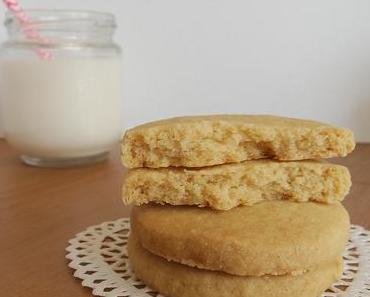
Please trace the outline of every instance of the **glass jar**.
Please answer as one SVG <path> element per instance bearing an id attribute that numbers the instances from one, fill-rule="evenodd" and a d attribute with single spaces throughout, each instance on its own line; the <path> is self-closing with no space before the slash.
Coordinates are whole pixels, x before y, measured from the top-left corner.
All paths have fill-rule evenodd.
<path id="1" fill-rule="evenodd" d="M 122 97 L 121 52 L 119 46 L 112 41 L 116 25 L 114 16 L 107 13 L 84 11 L 40 10 L 29 10 L 24 12 L 30 17 L 30 24 L 44 40 L 40 41 L 27 38 L 19 21 L 12 14 L 7 14 L 5 23 L 9 38 L 2 45 L 0 53 L 0 89 L 2 100 L 2 115 L 6 140 L 21 153 L 21 160 L 30 165 L 52 167 L 61 167 L 95 162 L 105 159 L 112 147 L 118 143 L 122 127 Z M 40 49 L 51 55 L 51 59 L 42 59 L 37 53 Z"/>

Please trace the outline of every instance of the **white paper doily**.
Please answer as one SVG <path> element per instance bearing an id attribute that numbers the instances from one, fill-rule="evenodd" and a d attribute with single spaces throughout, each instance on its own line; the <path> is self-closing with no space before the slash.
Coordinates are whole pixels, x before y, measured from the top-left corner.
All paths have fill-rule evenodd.
<path id="1" fill-rule="evenodd" d="M 129 218 L 123 218 L 115 221 L 107 222 L 95 226 L 91 226 L 71 239 L 67 248 L 68 253 L 66 258 L 70 260 L 69 267 L 75 269 L 74 276 L 82 280 L 82 285 L 93 289 L 93 294 L 98 296 L 121 297 L 159 297 L 163 296 L 155 292 L 137 279 L 131 271 L 127 255 L 126 246 L 130 227 Z M 352 225 L 350 239 L 346 247 L 344 254 L 344 272 L 340 280 L 329 289 L 320 297 L 370 297 L 370 232 L 360 226 Z"/>

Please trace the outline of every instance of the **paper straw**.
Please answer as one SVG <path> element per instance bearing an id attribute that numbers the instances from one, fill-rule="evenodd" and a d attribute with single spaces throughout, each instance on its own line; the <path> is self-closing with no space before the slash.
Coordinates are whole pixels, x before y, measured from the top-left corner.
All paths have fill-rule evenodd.
<path id="1" fill-rule="evenodd" d="M 19 4 L 17 0 L 3 0 L 6 6 L 20 22 L 22 28 L 25 35 L 28 39 L 36 41 L 42 44 L 46 44 L 48 41 L 40 35 L 38 31 L 32 26 L 32 23 L 29 17 L 22 8 Z M 44 60 L 48 60 L 52 59 L 52 55 L 50 51 L 40 48 L 38 48 L 35 50 L 39 57 Z"/>

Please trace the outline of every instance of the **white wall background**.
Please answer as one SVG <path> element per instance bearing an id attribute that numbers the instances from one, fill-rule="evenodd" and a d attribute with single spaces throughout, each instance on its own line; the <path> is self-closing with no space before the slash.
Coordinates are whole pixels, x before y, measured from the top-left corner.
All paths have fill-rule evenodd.
<path id="1" fill-rule="evenodd" d="M 322 120 L 354 129 L 358 141 L 370 141 L 370 0 L 364 0 L 202 0 L 103 0 L 87 0 L 83 1 L 69 0 L 23 0 L 22 5 L 28 8 L 44 8 L 89 9 L 113 12 L 117 16 L 119 28 L 115 39 L 124 47 L 125 59 L 125 121 L 127 127 L 146 121 L 175 115 L 213 113 L 269 113 Z M 3 28 L 0 33 L 0 39 L 4 41 L 5 33 Z"/>

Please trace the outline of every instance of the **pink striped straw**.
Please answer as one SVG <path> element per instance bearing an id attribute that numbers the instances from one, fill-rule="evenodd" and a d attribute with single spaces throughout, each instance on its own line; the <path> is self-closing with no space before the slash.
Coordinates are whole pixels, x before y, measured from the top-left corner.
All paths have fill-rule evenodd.
<path id="1" fill-rule="evenodd" d="M 18 19 L 21 24 L 21 26 L 25 35 L 28 39 L 36 41 L 42 44 L 46 44 L 48 41 L 40 35 L 38 31 L 32 25 L 31 21 L 29 17 L 22 8 L 19 4 L 17 0 L 3 0 L 6 6 L 14 15 Z M 41 59 L 45 60 L 49 60 L 53 58 L 51 52 L 47 50 L 38 47 L 35 51 Z"/>

